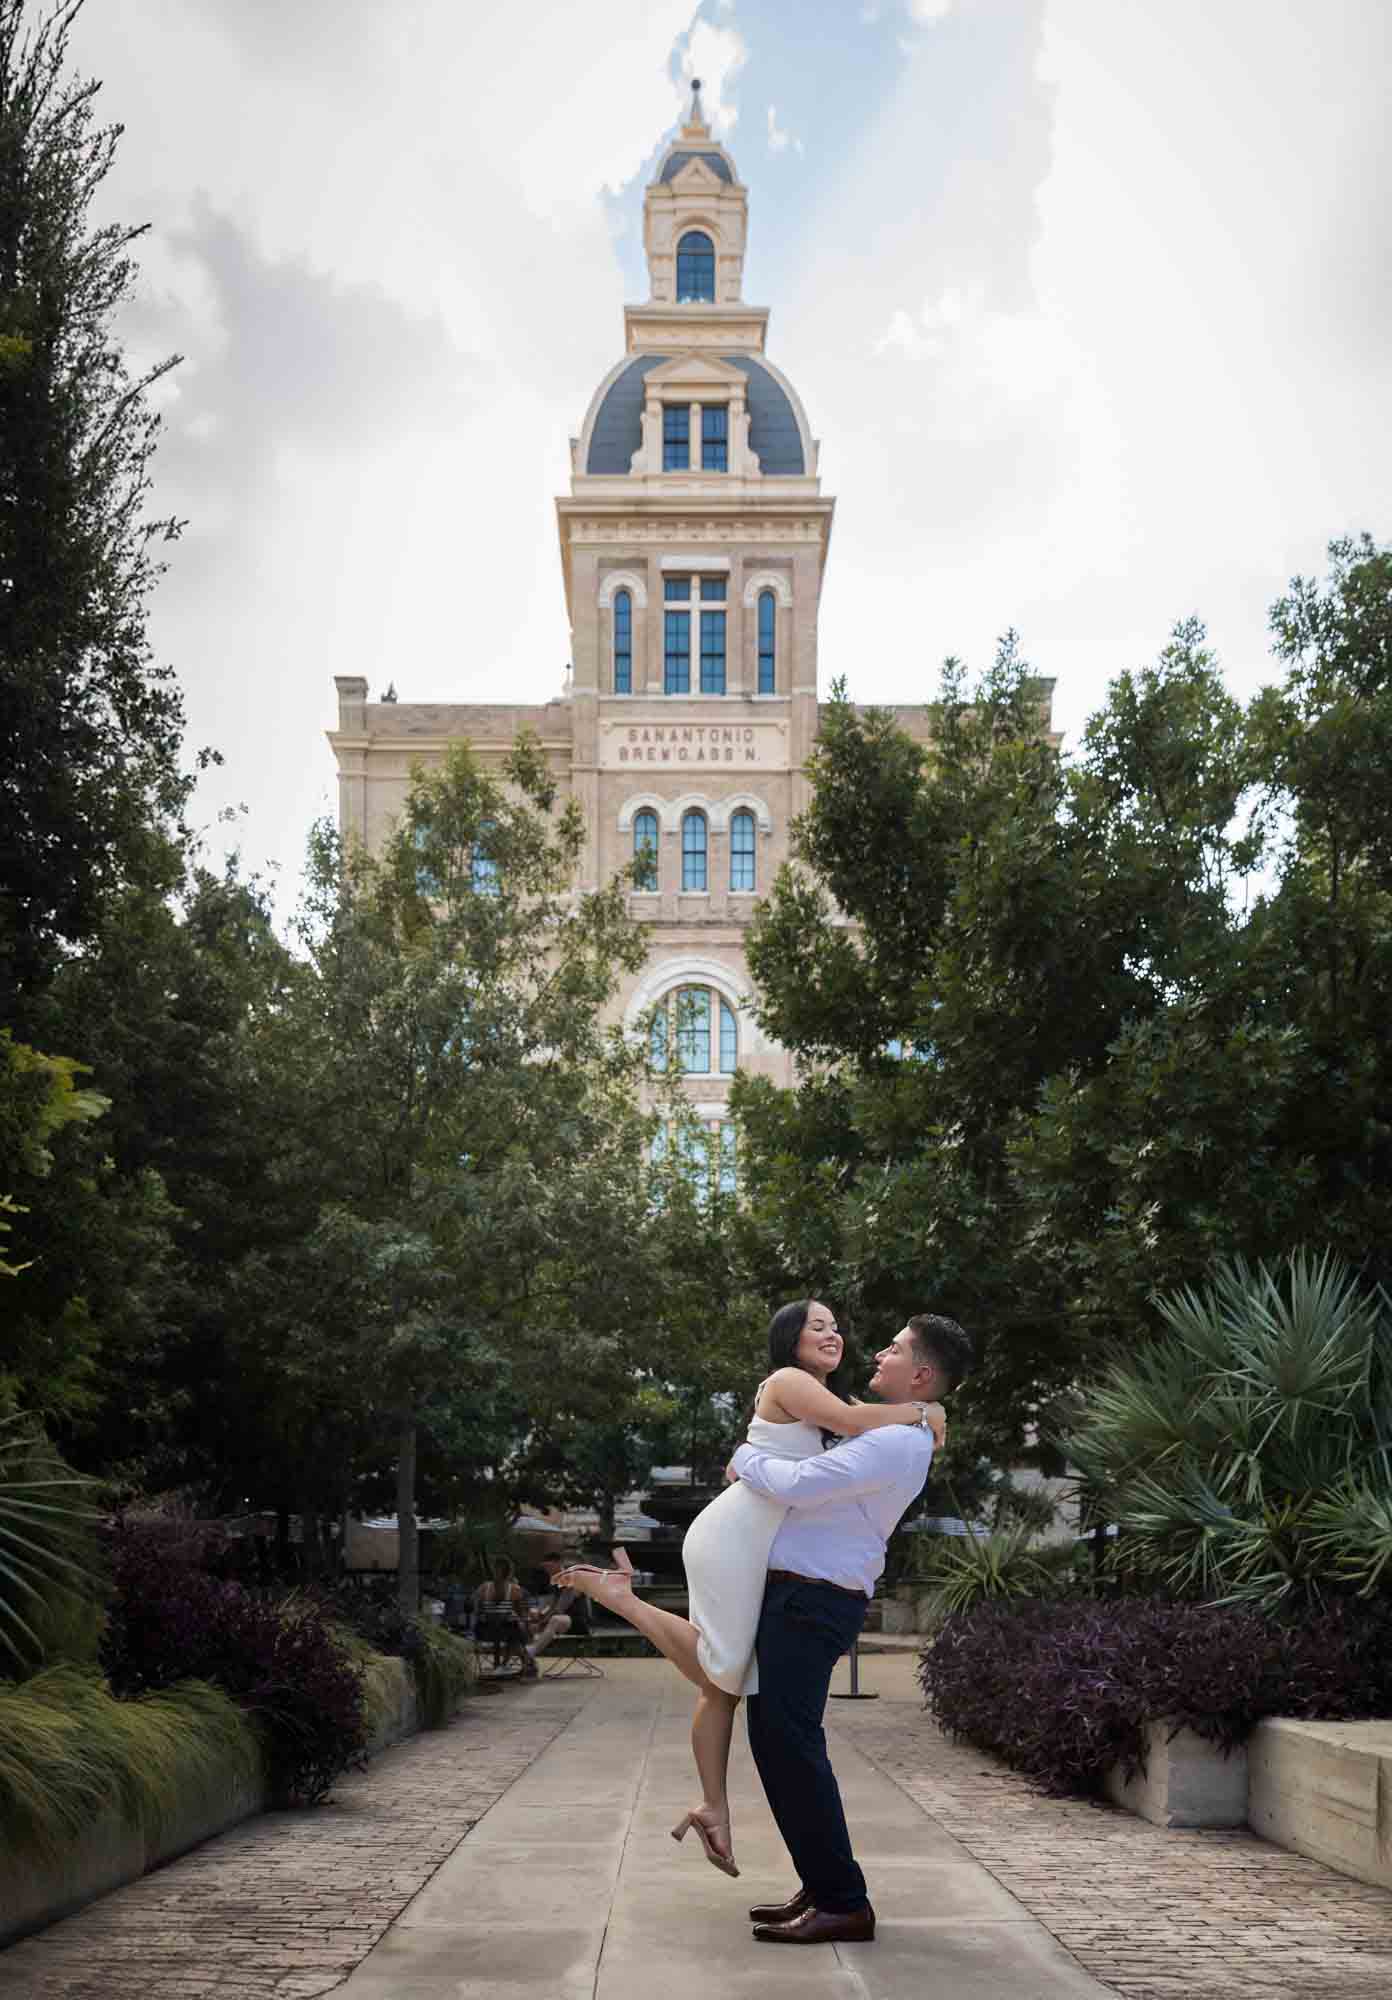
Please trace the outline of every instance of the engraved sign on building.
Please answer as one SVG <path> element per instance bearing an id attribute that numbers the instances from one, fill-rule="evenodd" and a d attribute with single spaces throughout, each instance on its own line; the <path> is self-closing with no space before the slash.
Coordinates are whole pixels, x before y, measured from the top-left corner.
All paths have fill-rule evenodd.
<path id="1" fill-rule="evenodd" d="M 606 720 L 600 724 L 599 763 L 605 770 L 639 764 L 647 767 L 718 766 L 731 769 L 774 769 L 788 766 L 787 725 L 781 722 L 710 722 Z"/>

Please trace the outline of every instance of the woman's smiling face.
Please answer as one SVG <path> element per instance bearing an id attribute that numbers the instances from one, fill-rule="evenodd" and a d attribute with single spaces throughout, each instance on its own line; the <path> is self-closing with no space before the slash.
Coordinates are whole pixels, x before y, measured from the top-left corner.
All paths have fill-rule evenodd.
<path id="1" fill-rule="evenodd" d="M 837 1329 L 834 1314 L 820 1302 L 812 1300 L 800 1334 L 795 1354 L 796 1365 L 823 1379 L 838 1366 L 842 1355 L 843 1343 Z"/>

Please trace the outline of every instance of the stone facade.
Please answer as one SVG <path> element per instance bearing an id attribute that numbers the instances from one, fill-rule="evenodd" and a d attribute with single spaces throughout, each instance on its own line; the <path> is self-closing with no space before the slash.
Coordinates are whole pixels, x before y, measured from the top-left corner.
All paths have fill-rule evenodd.
<path id="1" fill-rule="evenodd" d="M 741 301 L 748 195 L 702 114 L 698 87 L 687 122 L 666 152 L 644 199 L 651 300 L 625 309 L 625 354 L 600 384 L 571 449 L 571 491 L 556 500 L 561 566 L 572 637 L 572 673 L 562 697 L 542 705 L 369 703 L 365 680 L 340 677 L 338 728 L 329 735 L 338 761 L 342 829 L 374 846 L 402 805 L 412 763 L 438 757 L 451 739 L 467 737 L 478 754 L 502 756 L 522 726 L 537 732 L 562 786 L 581 802 L 589 831 L 584 886 L 596 886 L 633 859 L 637 840 L 655 843 L 653 887 L 631 900 L 651 935 L 650 960 L 619 998 L 625 1021 L 670 1001 L 689 1093 L 709 1123 L 720 1123 L 734 1065 L 790 1083 L 791 1058 L 760 1035 L 749 1014 L 744 928 L 788 851 L 789 824 L 807 803 L 806 761 L 819 727 L 818 616 L 834 508 L 817 475 L 818 451 L 798 396 L 765 354 L 769 312 Z M 896 707 L 899 724 L 920 741 L 930 734 L 927 707 Z"/>

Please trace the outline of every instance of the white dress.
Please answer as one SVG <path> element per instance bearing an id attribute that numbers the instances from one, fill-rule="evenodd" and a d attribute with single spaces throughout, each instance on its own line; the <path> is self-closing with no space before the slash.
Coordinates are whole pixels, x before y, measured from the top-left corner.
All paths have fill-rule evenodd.
<path id="1" fill-rule="evenodd" d="M 700 1511 L 685 1535 L 682 1551 L 688 1586 L 690 1620 L 698 1629 L 699 1662 L 710 1680 L 728 1692 L 742 1696 L 758 1692 L 754 1647 L 772 1544 L 787 1509 L 736 1480 Z M 747 1441 L 763 1453 L 797 1459 L 820 1455 L 824 1448 L 820 1431 L 808 1422 L 777 1423 L 755 1416 L 748 1427 Z"/>

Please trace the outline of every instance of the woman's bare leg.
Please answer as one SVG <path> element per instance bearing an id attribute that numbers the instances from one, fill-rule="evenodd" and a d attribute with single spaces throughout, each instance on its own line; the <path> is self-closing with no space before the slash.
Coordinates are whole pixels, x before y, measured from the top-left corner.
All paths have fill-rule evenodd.
<path id="1" fill-rule="evenodd" d="M 697 1810 L 716 1848 L 727 1857 L 731 1856 L 727 1777 L 735 1714 L 740 1698 L 710 1682 L 699 1662 L 698 1628 L 689 1621 L 638 1599 L 628 1579 L 632 1568 L 624 1551 L 616 1550 L 614 1572 L 580 1568 L 563 1573 L 557 1580 L 564 1587 L 576 1587 L 626 1621 L 655 1645 L 699 1691 L 690 1737 L 702 1791 L 702 1806 Z"/>
<path id="2" fill-rule="evenodd" d="M 561 1573 L 556 1580 L 564 1588 L 576 1588 L 631 1625 L 658 1648 L 698 1690 L 719 1693 L 708 1680 L 699 1662 L 698 1629 L 688 1620 L 637 1598 L 630 1583 L 631 1566 L 622 1550 L 614 1552 L 620 1567 L 608 1572 L 581 1566 Z"/>
<path id="3" fill-rule="evenodd" d="M 711 1685 L 698 1694 L 691 1730 L 692 1747 L 703 1794 L 703 1804 L 719 1820 L 728 1822 L 727 1776 L 734 1722 L 739 1697 Z"/>

